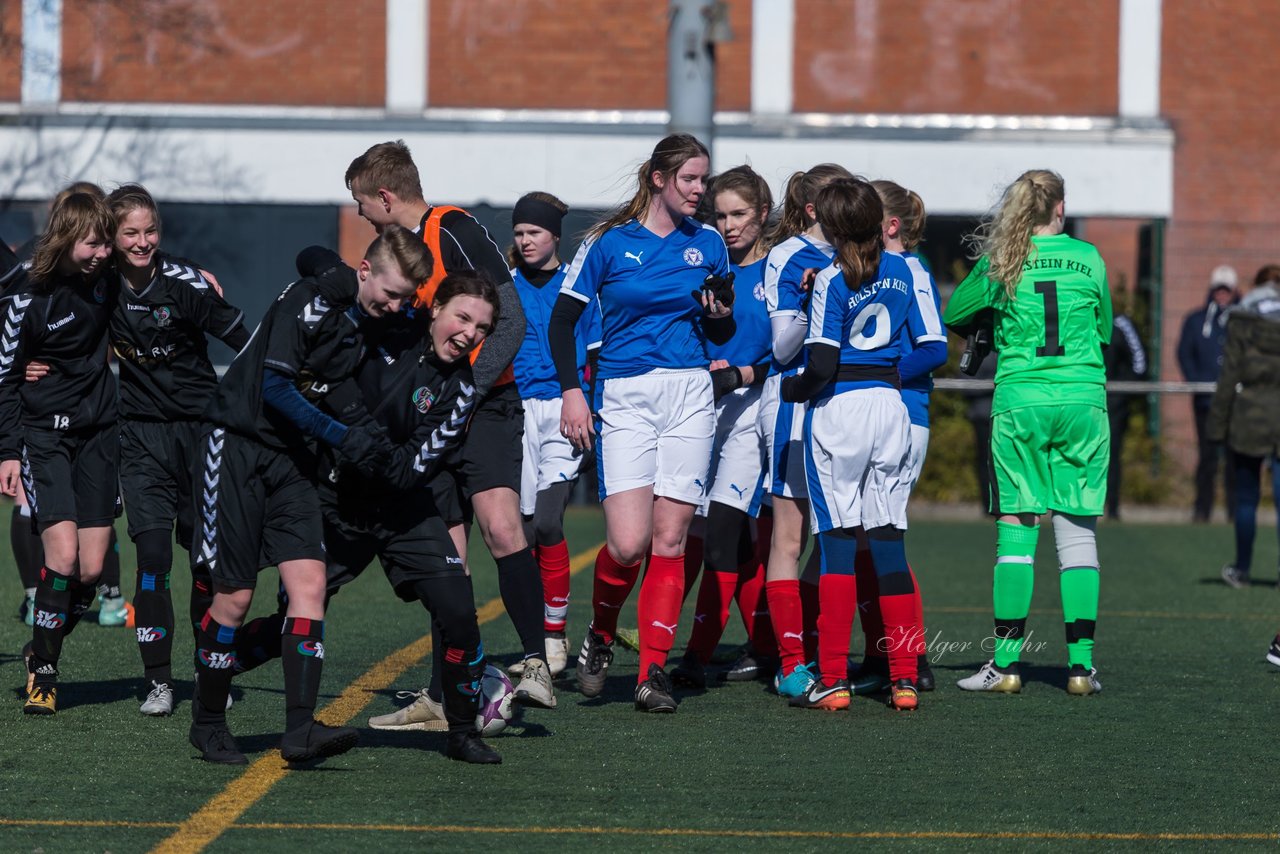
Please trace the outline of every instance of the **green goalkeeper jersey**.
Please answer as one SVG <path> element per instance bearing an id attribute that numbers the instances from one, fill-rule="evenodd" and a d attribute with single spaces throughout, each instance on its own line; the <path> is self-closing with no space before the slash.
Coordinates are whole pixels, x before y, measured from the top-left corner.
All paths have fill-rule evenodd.
<path id="1" fill-rule="evenodd" d="M 992 413 L 1028 406 L 1080 403 L 1105 407 L 1105 376 L 1102 347 L 1110 342 L 1112 327 L 1112 308 L 1103 260 L 1094 245 L 1062 234 L 1035 236 L 1013 299 L 1008 298 L 1003 287 L 986 276 L 990 261 L 984 256 L 952 295 L 942 319 L 949 326 L 963 326 L 985 309 L 994 310 L 994 348 L 999 354 Z"/>

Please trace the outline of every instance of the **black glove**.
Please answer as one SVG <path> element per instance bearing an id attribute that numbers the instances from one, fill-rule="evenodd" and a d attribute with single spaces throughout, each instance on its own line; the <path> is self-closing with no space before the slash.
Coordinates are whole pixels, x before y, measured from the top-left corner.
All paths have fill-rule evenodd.
<path id="1" fill-rule="evenodd" d="M 347 433 L 339 449 L 342 462 L 367 478 L 378 475 L 391 457 L 393 449 L 385 430 L 381 425 L 374 423 L 367 423 L 348 428 Z"/>
<path id="2" fill-rule="evenodd" d="M 969 376 L 975 376 L 980 369 L 983 362 L 992 349 L 992 331 L 988 328 L 978 328 L 967 337 L 965 349 L 960 358 L 959 367 L 960 371 Z"/>
<path id="3" fill-rule="evenodd" d="M 324 397 L 324 407 L 331 412 L 337 420 L 348 426 L 356 425 L 365 420 L 370 416 L 358 385 L 353 378 L 348 378 L 339 384 Z"/>
<path id="4" fill-rule="evenodd" d="M 718 400 L 725 395 L 742 387 L 743 383 L 741 371 L 735 365 L 711 371 L 714 398 Z"/>
<path id="5" fill-rule="evenodd" d="M 706 277 L 700 291 L 690 292 L 694 299 L 701 303 L 704 294 L 708 294 L 727 308 L 732 306 L 734 301 L 734 292 L 733 285 L 735 274 L 731 271 L 727 276 L 721 277 L 713 274 Z"/>
<path id="6" fill-rule="evenodd" d="M 782 378 L 780 385 L 780 396 L 783 401 L 795 403 L 802 402 L 808 398 L 804 395 L 803 378 L 800 374 Z"/>

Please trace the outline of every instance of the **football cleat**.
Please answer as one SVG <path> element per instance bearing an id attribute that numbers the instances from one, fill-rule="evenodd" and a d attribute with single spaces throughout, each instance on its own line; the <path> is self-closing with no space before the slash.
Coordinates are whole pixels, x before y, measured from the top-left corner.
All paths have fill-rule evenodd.
<path id="1" fill-rule="evenodd" d="M 206 761 L 220 764 L 245 765 L 248 761 L 240 750 L 225 723 L 205 724 L 193 723 L 189 731 L 189 741 L 193 747 L 201 751 L 201 758 Z"/>
<path id="2" fill-rule="evenodd" d="M 474 764 L 500 764 L 502 760 L 500 754 L 482 740 L 479 734 L 474 731 L 469 731 L 458 733 L 450 733 L 446 747 L 446 755 L 451 759 Z"/>
<path id="3" fill-rule="evenodd" d="M 903 678 L 896 681 L 891 689 L 887 704 L 896 711 L 915 711 L 919 705 L 917 688 L 911 680 Z"/>
<path id="4" fill-rule="evenodd" d="M 392 713 L 372 717 L 367 721 L 370 728 L 380 730 L 417 730 L 443 732 L 448 729 L 442 704 L 431 699 L 425 688 L 419 691 L 397 691 L 397 699 L 415 698 L 411 704 Z"/>
<path id="5" fill-rule="evenodd" d="M 635 693 L 635 708 L 640 711 L 655 713 L 674 713 L 677 706 L 674 698 L 670 679 L 663 669 L 656 664 L 650 664 L 647 678 L 637 685 Z"/>
<path id="6" fill-rule="evenodd" d="M 921 653 L 918 658 L 916 687 L 921 692 L 930 692 L 934 690 L 935 686 L 935 678 L 926 655 Z"/>
<path id="7" fill-rule="evenodd" d="M 19 609 L 19 617 L 27 627 L 32 627 L 34 622 L 35 604 L 35 595 L 34 592 L 28 595 L 25 595 Z"/>
<path id="8" fill-rule="evenodd" d="M 762 670 L 760 663 L 749 646 L 743 648 L 736 658 L 731 664 L 728 669 L 719 674 L 719 680 L 727 682 L 747 682 L 756 680 L 763 674 L 771 671 Z"/>
<path id="9" fill-rule="evenodd" d="M 814 673 L 805 665 L 801 664 L 796 666 L 790 673 L 784 675 L 780 668 L 774 680 L 775 689 L 780 696 L 787 697 L 799 697 L 807 693 L 816 680 Z"/>
<path id="10" fill-rule="evenodd" d="M 359 737 L 357 729 L 343 726 L 333 727 L 313 720 L 285 734 L 282 740 L 280 749 L 283 759 L 288 762 L 302 762 L 336 756 L 348 751 L 358 745 Z"/>
<path id="11" fill-rule="evenodd" d="M 1280 635 L 1277 635 L 1271 643 L 1266 657 L 1267 661 L 1280 668 Z"/>
<path id="12" fill-rule="evenodd" d="M 865 656 L 856 671 L 850 673 L 848 679 L 853 695 L 868 696 L 882 693 L 890 688 L 891 682 L 889 677 L 888 660 L 883 656 Z"/>
<path id="13" fill-rule="evenodd" d="M 37 684 L 29 691 L 23 710 L 24 714 L 33 715 L 52 715 L 56 713 L 56 703 L 57 689 L 55 685 Z"/>
<path id="14" fill-rule="evenodd" d="M 587 697 L 594 697 L 599 695 L 603 689 L 608 669 L 613 659 L 612 642 L 607 642 L 590 627 L 589 627 L 578 658 L 576 673 L 580 692 Z"/>
<path id="15" fill-rule="evenodd" d="M 1223 565 L 1220 575 L 1223 581 L 1230 587 L 1234 589 L 1243 589 L 1248 587 L 1250 583 L 1250 576 L 1248 571 L 1243 571 L 1231 564 Z"/>
<path id="16" fill-rule="evenodd" d="M 1096 668 L 1085 669 L 1082 665 L 1072 665 L 1069 672 L 1067 683 L 1067 692 L 1072 695 L 1083 696 L 1100 693 L 1102 689 L 1100 682 L 1097 677 L 1097 672 Z"/>
<path id="17" fill-rule="evenodd" d="M 706 689 L 706 673 L 704 665 L 692 654 L 686 653 L 679 664 L 672 670 L 670 677 L 673 684 L 698 690 Z"/>
<path id="18" fill-rule="evenodd" d="M 547 663 L 536 657 L 526 658 L 522 677 L 514 691 L 514 699 L 522 704 L 533 705 L 548 709 L 556 709 L 556 699 L 552 685 L 550 669 Z"/>
<path id="19" fill-rule="evenodd" d="M 153 680 L 151 683 L 153 687 L 140 707 L 140 712 L 145 715 L 152 716 L 167 716 L 173 712 L 174 704 L 174 696 L 172 688 L 166 683 L 157 682 Z"/>
<path id="20" fill-rule="evenodd" d="M 545 638 L 545 651 L 551 677 L 556 677 L 566 669 L 568 658 L 568 644 L 565 632 L 547 632 Z"/>
<path id="21" fill-rule="evenodd" d="M 105 627 L 124 627 L 133 625 L 133 606 L 125 600 L 123 596 L 111 597 L 100 594 L 98 598 L 99 603 L 98 624 Z"/>
<path id="22" fill-rule="evenodd" d="M 789 705 L 793 707 L 833 711 L 846 710 L 850 707 L 851 697 L 850 684 L 845 680 L 837 680 L 834 684 L 828 685 L 822 679 L 815 680 L 806 693 L 789 699 Z"/>
<path id="23" fill-rule="evenodd" d="M 997 668 L 992 661 L 988 661 L 974 675 L 958 680 L 956 685 L 963 690 L 979 692 L 1020 693 L 1021 687 L 1021 679 L 1017 669 L 1017 664 L 1013 663 L 1004 669 Z"/>

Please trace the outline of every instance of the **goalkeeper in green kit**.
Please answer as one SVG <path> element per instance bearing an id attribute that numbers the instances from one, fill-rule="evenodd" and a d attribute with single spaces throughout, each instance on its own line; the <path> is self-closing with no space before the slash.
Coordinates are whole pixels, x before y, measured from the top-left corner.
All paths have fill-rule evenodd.
<path id="1" fill-rule="evenodd" d="M 997 553 L 993 583 L 994 617 L 993 658 L 975 674 L 957 682 L 963 690 L 1012 693 L 1022 690 L 1018 667 L 1032 595 L 1034 558 L 1042 514 L 1050 511 L 1060 566 L 1060 582 L 1069 661 L 1068 693 L 1084 696 L 1102 690 L 1092 659 L 1099 593 L 1099 568 L 1095 532 L 1096 519 L 1103 511 L 1110 451 L 1102 348 L 1111 340 L 1112 310 L 1103 260 L 1094 246 L 1063 234 L 1064 188 L 1062 177 L 1045 169 L 1026 172 L 1006 189 L 992 217 L 970 239 L 980 259 L 970 275 L 957 287 L 944 313 L 944 322 L 952 331 L 972 338 L 985 328 L 999 357 L 992 410 L 990 510 L 997 518 Z"/>

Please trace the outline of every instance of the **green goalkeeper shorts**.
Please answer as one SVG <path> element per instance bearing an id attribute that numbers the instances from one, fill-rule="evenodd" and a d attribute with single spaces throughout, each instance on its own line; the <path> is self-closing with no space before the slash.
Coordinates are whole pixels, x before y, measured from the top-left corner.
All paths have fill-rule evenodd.
<path id="1" fill-rule="evenodd" d="M 1103 514 L 1110 452 L 1109 422 L 1105 408 L 1083 404 L 1064 404 L 1053 406 L 1041 405 L 1018 408 L 993 415 L 991 429 L 991 512 L 996 515 L 1027 513 L 1042 514 L 1049 509 L 1083 517 Z"/>

